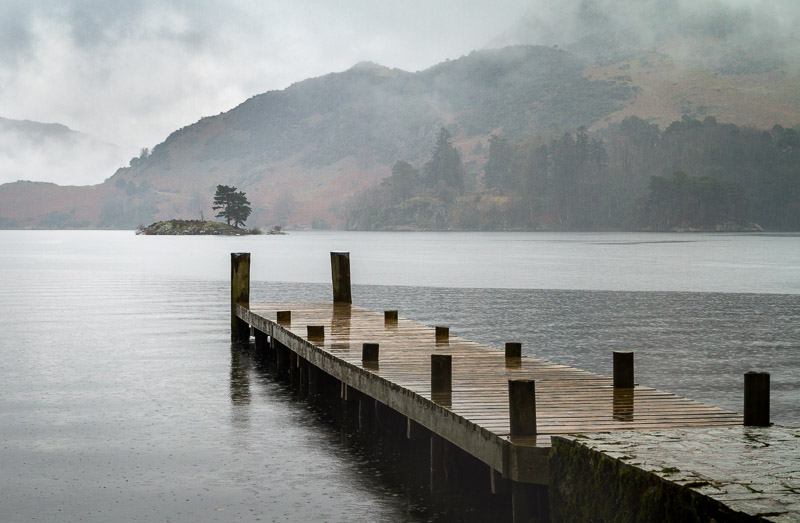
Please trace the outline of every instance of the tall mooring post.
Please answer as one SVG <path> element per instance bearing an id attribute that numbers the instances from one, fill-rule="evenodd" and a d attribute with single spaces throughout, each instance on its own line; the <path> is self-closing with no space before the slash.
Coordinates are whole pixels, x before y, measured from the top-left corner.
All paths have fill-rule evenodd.
<path id="1" fill-rule="evenodd" d="M 349 252 L 330 252 L 333 290 L 333 302 L 348 303 L 352 304 L 351 289 Z"/>
<path id="2" fill-rule="evenodd" d="M 634 353 L 631 351 L 613 351 L 613 384 L 614 388 L 633 388 L 635 384 L 634 381 Z"/>
<path id="3" fill-rule="evenodd" d="M 761 372 L 749 371 L 744 374 L 744 426 L 770 426 L 770 374 L 766 372 Z"/>
<path id="4" fill-rule="evenodd" d="M 249 342 L 250 330 L 249 325 L 237 317 L 236 310 L 236 305 L 241 303 L 249 306 L 250 276 L 250 253 L 231 253 L 231 337 L 232 341 L 245 343 Z"/>

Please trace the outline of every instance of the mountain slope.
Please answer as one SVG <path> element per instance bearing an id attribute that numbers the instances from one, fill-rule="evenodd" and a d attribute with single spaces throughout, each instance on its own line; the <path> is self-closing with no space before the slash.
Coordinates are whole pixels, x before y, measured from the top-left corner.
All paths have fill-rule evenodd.
<path id="1" fill-rule="evenodd" d="M 246 192 L 254 207 L 249 225 L 341 223 L 343 201 L 389 174 L 390 166 L 400 158 L 420 167 L 430 156 L 436 132 L 446 126 L 461 150 L 467 172 L 467 182 L 478 187 L 491 133 L 516 140 L 528 135 L 556 135 L 583 125 L 595 130 L 634 114 L 664 126 L 684 114 L 696 117 L 716 115 L 729 122 L 769 127 L 778 122 L 788 126 L 800 121 L 800 97 L 796 97 L 795 71 L 784 63 L 762 68 L 763 60 L 723 72 L 674 58 L 666 52 L 680 40 L 665 41 L 657 50 L 643 51 L 597 35 L 574 45 L 576 52 L 531 45 L 482 50 L 414 74 L 365 62 L 345 71 L 299 82 L 286 89 L 261 94 L 220 115 L 208 117 L 175 132 L 148 155 L 134 159 L 105 182 L 78 195 L 43 186 L 11 185 L 0 189 L 0 219 L 21 227 L 53 227 L 58 216 L 70 216 L 69 198 L 80 199 L 89 226 L 130 228 L 159 219 L 211 217 L 211 199 L 217 184 L 234 185 Z M 10 204 L 23 195 L 37 201 L 37 212 L 22 213 Z M 603 51 L 593 58 L 587 50 Z M 64 226 L 76 226 L 67 219 Z"/>
<path id="2" fill-rule="evenodd" d="M 144 157 L 133 161 L 103 184 L 108 188 L 94 226 L 131 227 L 156 218 L 210 216 L 210 201 L 216 184 L 234 185 L 246 192 L 253 204 L 252 225 L 286 222 L 308 225 L 313 219 L 335 222 L 336 204 L 384 175 L 398 158 L 421 163 L 430 155 L 435 133 L 445 125 L 465 148 L 466 159 L 482 162 L 481 152 L 471 153 L 475 145 L 495 132 L 514 137 L 590 123 L 619 109 L 632 91 L 618 82 L 585 78 L 586 61 L 567 52 L 543 47 L 524 46 L 477 52 L 414 74 L 363 62 L 346 71 L 300 82 L 286 89 L 255 96 L 230 111 L 176 131 Z M 36 226 L 35 218 L 22 218 L 21 225 Z"/>

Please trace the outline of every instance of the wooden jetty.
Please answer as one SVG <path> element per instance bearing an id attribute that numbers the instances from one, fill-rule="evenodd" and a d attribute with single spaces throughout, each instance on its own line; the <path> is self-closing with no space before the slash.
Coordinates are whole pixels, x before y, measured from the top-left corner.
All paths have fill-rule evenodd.
<path id="1" fill-rule="evenodd" d="M 527 520 L 539 510 L 527 502 L 533 490 L 549 483 L 548 459 L 552 436 L 601 433 L 742 426 L 742 415 L 634 383 L 632 352 L 613 353 L 614 376 L 608 377 L 563 365 L 523 356 L 518 343 L 508 343 L 503 351 L 451 335 L 446 327 L 429 327 L 399 316 L 397 311 L 374 312 L 351 304 L 348 253 L 332 253 L 333 302 L 326 303 L 249 303 L 249 254 L 232 254 L 232 338 L 246 342 L 253 328 L 257 346 L 274 350 L 278 365 L 288 372 L 296 371 L 302 386 L 314 391 L 321 376 L 336 380 L 343 401 L 356 395 L 363 400 L 376 401 L 405 417 L 408 438 L 421 433 L 431 438 L 431 470 L 437 469 L 441 445 L 454 445 L 485 464 L 493 485 L 502 478 L 511 481 L 514 520 Z M 753 412 L 765 410 L 754 392 Z"/>

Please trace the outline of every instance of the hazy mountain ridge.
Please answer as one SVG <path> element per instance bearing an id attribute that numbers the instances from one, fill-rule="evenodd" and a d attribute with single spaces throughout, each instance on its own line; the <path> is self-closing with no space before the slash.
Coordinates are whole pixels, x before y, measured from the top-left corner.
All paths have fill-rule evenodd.
<path id="1" fill-rule="evenodd" d="M 264 225 L 279 222 L 310 224 L 313 219 L 332 222 L 336 204 L 381 177 L 398 158 L 421 163 L 430 154 L 434 135 L 444 125 L 463 143 L 485 139 L 493 132 L 519 138 L 530 132 L 543 132 L 552 127 L 566 128 L 610 114 L 632 95 L 630 89 L 614 81 L 588 79 L 583 76 L 585 61 L 563 51 L 541 47 L 524 46 L 477 52 L 418 73 L 410 73 L 373 64 L 358 64 L 349 70 L 299 82 L 282 91 L 274 91 L 255 96 L 225 114 L 206 118 L 173 133 L 149 155 L 118 171 L 108 183 L 121 190 L 103 205 L 99 226 L 128 226 L 174 215 L 191 217 L 210 212 L 210 195 L 217 183 L 233 184 L 246 192 L 254 204 L 251 222 Z M 482 155 L 466 153 L 479 165 Z"/>
<path id="2" fill-rule="evenodd" d="M 106 175 L 118 166 L 121 159 L 121 152 L 117 146 L 100 140 L 59 123 L 44 123 L 27 120 L 15 120 L 0 117 L 0 182 L 10 182 L 20 180 L 49 181 L 58 182 L 63 179 L 96 180 L 101 176 Z"/>
<path id="3" fill-rule="evenodd" d="M 492 133 L 516 140 L 525 136 L 557 134 L 583 125 L 596 130 L 635 114 L 664 127 L 682 116 L 717 116 L 720 120 L 769 128 L 776 123 L 790 125 L 800 122 L 800 102 L 796 96 L 796 72 L 784 62 L 770 61 L 754 50 L 751 64 L 724 74 L 668 55 L 698 41 L 677 38 L 647 52 L 636 48 L 635 38 L 594 32 L 584 38 L 603 41 L 594 60 L 574 45 L 579 54 L 555 48 L 528 45 L 478 51 L 415 73 L 362 62 L 346 71 L 298 82 L 284 90 L 258 94 L 231 110 L 175 131 L 149 155 L 134 159 L 101 186 L 99 202 L 83 198 L 90 226 L 130 228 L 159 219 L 211 216 L 210 201 L 216 183 L 234 185 L 246 191 L 253 204 L 251 225 L 341 223 L 340 202 L 387 175 L 393 162 L 402 158 L 418 166 L 429 158 L 437 130 L 447 126 L 460 148 L 472 183 L 480 183 L 488 138 Z M 54 221 L 12 213 L 4 202 L 18 194 L 11 186 L 0 191 L 0 216 L 28 228 Z M 66 212 L 58 199 L 38 205 L 46 216 Z M 41 199 L 53 198 L 50 190 Z"/>

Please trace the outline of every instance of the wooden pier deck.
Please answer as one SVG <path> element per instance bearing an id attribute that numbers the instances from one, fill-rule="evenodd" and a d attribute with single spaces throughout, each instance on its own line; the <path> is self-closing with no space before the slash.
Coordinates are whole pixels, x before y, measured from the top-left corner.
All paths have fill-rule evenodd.
<path id="1" fill-rule="evenodd" d="M 552 435 L 711 427 L 742 426 L 742 417 L 738 414 L 644 386 L 616 390 L 611 378 L 567 366 L 528 357 L 506 357 L 504 351 L 454 336 L 437 340 L 435 329 L 401 317 L 394 321 L 385 319 L 384 314 L 345 303 L 238 303 L 236 307 L 236 316 L 307 362 L 352 388 L 384 404 L 479 459 L 507 478 L 517 482 L 546 484 L 548 480 L 547 459 Z M 536 436 L 511 437 L 509 406 L 509 380 L 535 379 Z M 450 394 L 433 393 L 431 386 L 431 355 L 447 354 L 452 356 L 452 388 Z M 379 364 L 361 362 L 363 343 L 379 343 Z M 308 337 L 308 326 L 324 326 L 324 338 Z M 278 311 L 291 311 L 291 321 L 278 321 Z"/>

